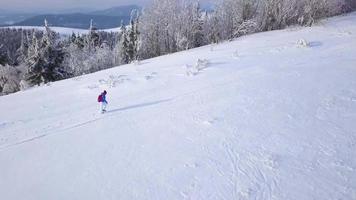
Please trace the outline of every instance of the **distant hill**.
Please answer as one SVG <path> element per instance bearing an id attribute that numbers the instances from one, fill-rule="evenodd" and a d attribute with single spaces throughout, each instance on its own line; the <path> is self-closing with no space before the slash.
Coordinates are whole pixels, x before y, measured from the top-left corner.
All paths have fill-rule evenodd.
<path id="1" fill-rule="evenodd" d="M 9 11 L 0 9 L 0 24 L 7 25 L 11 25 L 18 22 L 22 21 L 28 18 L 36 15 L 37 14 L 23 13 L 16 13 Z"/>
<path id="2" fill-rule="evenodd" d="M 122 20 L 124 24 L 128 24 L 131 15 L 131 11 L 135 9 L 137 10 L 141 10 L 141 7 L 134 5 L 128 5 L 126 6 L 121 6 L 113 7 L 108 9 L 93 11 L 86 12 L 68 13 L 59 13 L 31 15 L 25 14 L 3 14 L 0 10 L 0 26 L 6 26 L 10 25 L 15 26 L 42 26 L 44 22 L 44 19 L 47 19 L 51 26 L 86 29 L 89 28 L 89 23 L 92 18 L 97 29 L 106 29 L 115 28 L 121 25 Z"/>
<path id="3" fill-rule="evenodd" d="M 48 19 L 47 20 L 51 26 L 86 29 L 89 28 L 90 20 L 93 19 L 95 27 L 99 29 L 105 29 L 112 28 L 120 26 L 122 19 L 126 25 L 129 22 L 130 18 L 129 16 L 114 16 L 94 15 L 75 13 L 77 14 L 66 14 L 44 15 L 40 15 L 32 17 L 18 23 L 12 24 L 15 26 L 42 26 L 44 22 L 44 19 Z"/>
<path id="4" fill-rule="evenodd" d="M 108 9 L 96 11 L 88 13 L 89 14 L 96 15 L 113 16 L 130 16 L 132 10 L 141 10 L 142 8 L 136 5 L 129 5 L 125 6 L 121 6 L 113 7 Z"/>

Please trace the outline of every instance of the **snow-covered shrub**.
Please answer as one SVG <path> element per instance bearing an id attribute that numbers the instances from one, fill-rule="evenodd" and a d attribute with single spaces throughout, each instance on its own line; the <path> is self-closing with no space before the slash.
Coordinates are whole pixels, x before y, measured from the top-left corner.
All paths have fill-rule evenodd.
<path id="1" fill-rule="evenodd" d="M 246 20 L 248 21 L 243 21 L 238 27 L 238 28 L 235 32 L 235 37 L 238 37 L 249 34 L 256 32 L 258 29 L 258 25 L 256 21 L 254 20 Z"/>
<path id="2" fill-rule="evenodd" d="M 127 76 L 128 75 L 117 75 L 119 76 L 114 75 L 110 75 L 107 79 L 101 79 L 99 80 L 99 84 L 104 86 L 106 87 L 113 88 L 117 86 L 119 84 L 121 84 L 127 81 L 131 81 L 130 80 Z"/>
<path id="3" fill-rule="evenodd" d="M 8 94 L 13 93 L 19 91 L 19 87 L 17 82 L 13 80 L 9 80 L 3 87 L 2 92 L 4 94 Z"/>
<path id="4" fill-rule="evenodd" d="M 310 46 L 310 44 L 304 39 L 299 39 L 297 42 L 297 46 L 301 48 L 306 48 Z"/>
<path id="5" fill-rule="evenodd" d="M 3 66 L 0 66 L 0 93 L 5 94 L 13 93 L 14 92 L 19 91 L 20 87 L 19 86 L 19 71 L 14 67 L 7 65 Z"/>
<path id="6" fill-rule="evenodd" d="M 210 45 L 210 51 L 214 51 L 217 46 L 217 43 L 214 43 Z"/>
<path id="7" fill-rule="evenodd" d="M 177 47 L 179 51 L 180 49 L 180 51 L 189 49 L 189 43 L 188 39 L 184 36 L 182 36 L 178 35 L 177 38 Z"/>
<path id="8" fill-rule="evenodd" d="M 208 67 L 209 63 L 209 61 L 205 59 L 198 59 L 195 65 L 184 65 L 184 67 L 186 71 L 186 75 L 189 76 L 193 76 L 198 74 L 199 72 Z"/>
<path id="9" fill-rule="evenodd" d="M 235 58 L 239 58 L 240 56 L 238 50 L 237 50 L 233 52 L 232 57 Z"/>
<path id="10" fill-rule="evenodd" d="M 134 60 L 133 63 L 135 66 L 139 66 L 141 64 L 140 60 Z"/>
<path id="11" fill-rule="evenodd" d="M 184 65 L 183 67 L 185 70 L 187 76 L 193 76 L 197 74 L 198 73 L 195 69 L 195 67 L 194 69 L 192 65 L 185 64 L 187 65 Z"/>
<path id="12" fill-rule="evenodd" d="M 19 84 L 20 90 L 25 90 L 31 87 L 29 83 L 25 80 L 21 80 Z"/>

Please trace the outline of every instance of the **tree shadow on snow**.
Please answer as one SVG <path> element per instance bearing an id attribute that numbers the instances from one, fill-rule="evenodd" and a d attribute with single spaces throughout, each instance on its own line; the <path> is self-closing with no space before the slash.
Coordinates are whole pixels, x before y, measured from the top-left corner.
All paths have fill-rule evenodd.
<path id="1" fill-rule="evenodd" d="M 166 99 L 162 100 L 150 102 L 139 104 L 134 105 L 125 107 L 112 110 L 107 111 L 107 113 L 112 113 L 122 111 L 133 109 L 140 108 L 144 107 L 151 106 L 167 102 L 171 101 L 173 99 Z"/>

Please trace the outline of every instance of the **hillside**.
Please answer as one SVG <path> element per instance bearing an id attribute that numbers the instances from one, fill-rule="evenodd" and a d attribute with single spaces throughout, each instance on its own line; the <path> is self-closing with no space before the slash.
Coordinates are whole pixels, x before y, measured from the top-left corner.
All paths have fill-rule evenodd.
<path id="1" fill-rule="evenodd" d="M 261 33 L 239 38 L 234 41 L 199 48 L 143 61 L 138 65 L 126 65 L 0 97 L 0 198 L 8 200 L 119 199 L 183 199 L 272 200 L 356 199 L 356 12 L 348 15 L 332 18 L 310 28 L 295 27 L 280 31 Z M 96 96 L 104 89 L 108 90 L 109 112 L 100 115 Z M 194 67 L 198 59 L 202 59 L 198 68 Z"/>

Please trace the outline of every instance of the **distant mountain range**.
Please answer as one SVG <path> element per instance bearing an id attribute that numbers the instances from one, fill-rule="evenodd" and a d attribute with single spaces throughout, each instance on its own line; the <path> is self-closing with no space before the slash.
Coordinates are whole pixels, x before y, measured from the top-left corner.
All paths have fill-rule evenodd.
<path id="1" fill-rule="evenodd" d="M 22 13 L 18 11 L 11 11 L 3 9 L 0 9 L 0 26 L 43 26 L 45 18 L 47 20 L 51 26 L 72 28 L 87 29 L 89 28 L 90 20 L 93 19 L 94 24 L 96 28 L 101 29 L 106 29 L 115 28 L 120 26 L 122 20 L 126 24 L 130 23 L 129 22 L 132 10 L 137 10 L 141 11 L 143 9 L 139 6 L 135 5 L 127 5 L 125 6 L 119 6 L 106 9 L 102 10 L 93 11 L 93 9 L 87 8 L 73 8 L 60 11 L 52 12 L 49 14 L 43 12 L 43 11 L 35 13 Z M 213 10 L 213 5 L 209 3 L 201 4 L 202 11 L 203 10 L 210 12 Z"/>
<path id="2" fill-rule="evenodd" d="M 88 14 L 95 15 L 113 16 L 130 16 L 133 9 L 134 10 L 139 10 L 139 12 L 142 8 L 136 5 L 128 5 L 126 6 L 121 6 L 113 7 L 108 9 L 91 12 Z"/>
<path id="3" fill-rule="evenodd" d="M 24 20 L 35 15 L 36 14 L 22 13 L 14 11 L 4 10 L 6 9 L 0 9 L 0 24 L 6 25 L 10 25 Z"/>
<path id="4" fill-rule="evenodd" d="M 95 28 L 101 29 L 105 29 L 112 28 L 120 26 L 122 19 L 126 25 L 129 21 L 131 16 L 116 16 L 118 17 L 110 16 L 98 15 L 82 14 L 78 13 L 76 14 L 66 14 L 44 15 L 40 15 L 32 17 L 20 22 L 13 24 L 13 26 L 42 26 L 44 23 L 45 18 L 51 26 L 61 27 L 76 28 L 85 29 L 89 28 L 90 22 L 92 18 Z"/>
<path id="5" fill-rule="evenodd" d="M 141 7 L 134 5 L 129 5 L 127 6 L 123 6 L 113 7 L 108 9 L 88 12 L 86 13 L 77 13 L 55 14 L 41 14 L 37 15 L 33 14 L 13 14 L 9 12 L 1 12 L 0 17 L 0 26 L 42 26 L 44 23 L 44 19 L 48 19 L 47 20 L 51 26 L 86 29 L 89 28 L 89 24 L 91 19 L 93 19 L 95 27 L 99 29 L 103 29 L 114 28 L 120 26 L 122 20 L 126 25 L 129 22 L 132 10 L 141 10 Z"/>

